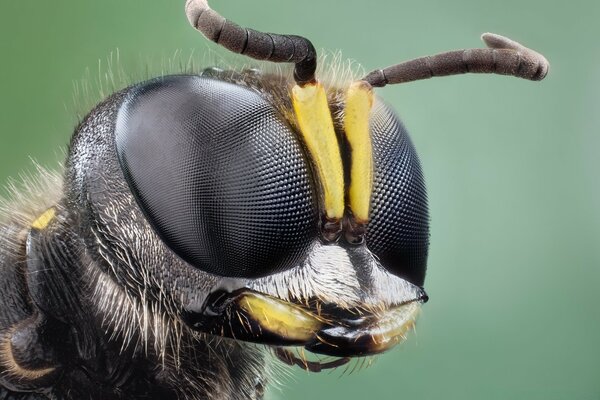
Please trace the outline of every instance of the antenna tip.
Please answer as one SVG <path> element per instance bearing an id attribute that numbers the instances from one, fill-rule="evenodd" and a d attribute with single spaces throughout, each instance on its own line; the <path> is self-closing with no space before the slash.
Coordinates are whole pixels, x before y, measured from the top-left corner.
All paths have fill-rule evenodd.
<path id="1" fill-rule="evenodd" d="M 538 81 L 545 78 L 549 70 L 550 65 L 547 59 L 541 54 L 515 41 L 504 36 L 488 32 L 481 35 L 482 40 L 489 48 L 496 49 L 512 49 L 528 56 L 536 62 L 538 66 L 537 71 L 534 76 L 527 79 Z"/>
<path id="2" fill-rule="evenodd" d="M 488 32 L 481 35 L 481 39 L 489 48 L 504 49 L 523 50 L 525 49 L 531 51 L 531 50 L 519 43 L 507 37 L 497 34 Z"/>
<path id="3" fill-rule="evenodd" d="M 185 4 L 185 13 L 190 24 L 195 28 L 196 28 L 200 15 L 208 8 L 207 2 L 202 0 L 198 1 L 199 0 L 187 0 Z"/>

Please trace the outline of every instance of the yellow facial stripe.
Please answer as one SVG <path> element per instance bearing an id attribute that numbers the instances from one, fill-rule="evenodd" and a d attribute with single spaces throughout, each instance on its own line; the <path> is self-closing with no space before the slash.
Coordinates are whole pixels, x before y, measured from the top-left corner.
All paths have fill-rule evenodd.
<path id="1" fill-rule="evenodd" d="M 38 230 L 42 230 L 46 228 L 51 222 L 54 218 L 56 214 L 56 212 L 55 208 L 50 208 L 47 210 L 36 219 L 31 225 L 31 227 Z"/>
<path id="2" fill-rule="evenodd" d="M 349 197 L 349 206 L 357 221 L 364 224 L 368 223 L 373 181 L 373 159 L 369 120 L 373 101 L 373 94 L 371 85 L 363 80 L 352 83 L 347 93 L 344 117 L 344 127 L 346 138 L 350 146 L 351 158 Z"/>
<path id="3" fill-rule="evenodd" d="M 323 324 L 316 317 L 299 307 L 289 303 L 266 296 L 264 296 L 254 293 L 244 293 L 238 302 L 240 308 L 250 315 L 263 329 L 280 336 L 293 341 L 307 341 L 313 339 Z"/>
<path id="4" fill-rule="evenodd" d="M 325 91 L 321 83 L 315 83 L 302 86 L 297 85 L 292 88 L 292 100 L 297 120 L 303 139 L 312 159 L 321 186 L 326 216 L 331 220 L 338 220 L 342 218 L 344 213 L 344 173 L 340 151 Z"/>

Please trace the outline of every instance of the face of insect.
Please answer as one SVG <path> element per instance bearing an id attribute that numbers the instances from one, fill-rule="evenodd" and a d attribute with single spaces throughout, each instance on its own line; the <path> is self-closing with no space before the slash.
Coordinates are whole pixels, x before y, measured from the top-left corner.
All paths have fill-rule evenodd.
<path id="1" fill-rule="evenodd" d="M 341 232 L 324 238 L 319 183 L 293 121 L 290 101 L 274 90 L 283 78 L 266 74 L 209 73 L 201 76 L 171 76 L 138 84 L 110 98 L 90 115 L 76 133 L 68 165 L 72 197 L 91 223 L 85 235 L 107 262 L 106 274 L 124 283 L 130 291 L 158 302 L 155 308 L 174 310 L 172 317 L 197 331 L 275 346 L 299 345 L 317 353 L 345 357 L 380 353 L 398 342 L 412 325 L 421 303 L 427 298 L 423 289 L 428 239 L 426 195 L 418 159 L 401 122 L 385 104 L 377 100 L 371 116 L 373 147 L 375 155 L 372 216 L 362 240 L 353 240 L 349 219 L 344 220 Z M 342 104 L 332 99 L 332 107 L 342 108 Z M 330 88 L 333 99 L 337 89 Z"/>

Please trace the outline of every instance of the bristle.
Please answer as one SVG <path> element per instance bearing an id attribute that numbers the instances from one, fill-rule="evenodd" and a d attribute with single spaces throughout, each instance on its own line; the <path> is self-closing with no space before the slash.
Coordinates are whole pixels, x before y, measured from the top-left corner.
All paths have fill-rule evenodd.
<path id="1" fill-rule="evenodd" d="M 156 77 L 181 74 L 201 74 L 208 66 L 238 73 L 250 70 L 259 70 L 264 76 L 277 78 L 287 83 L 290 89 L 294 84 L 293 73 L 293 65 L 257 61 L 224 50 L 216 45 L 206 44 L 201 54 L 197 50 L 183 51 L 175 51 L 172 55 L 143 59 L 125 64 L 118 49 L 111 53 L 104 59 L 99 59 L 97 66 L 87 69 L 81 78 L 73 82 L 73 105 L 66 111 L 76 116 L 78 122 L 97 104 L 112 94 L 130 86 Z M 356 61 L 344 59 L 341 52 L 327 52 L 322 50 L 319 55 L 319 62 L 317 70 L 317 76 L 327 90 L 331 102 L 338 103 L 342 101 L 343 91 L 349 84 L 365 74 L 363 68 Z M 289 96 L 287 88 L 275 92 L 274 100 L 278 102 L 278 96 Z M 278 80 L 275 86 L 281 87 Z M 263 83 L 268 86 L 268 82 Z"/>
<path id="2" fill-rule="evenodd" d="M 62 195 L 62 176 L 60 171 L 61 167 L 54 171 L 48 170 L 42 167 L 33 160 L 34 172 L 21 174 L 18 178 L 11 178 L 6 185 L 6 190 L 8 194 L 5 199 L 0 199 L 0 225 L 8 223 L 13 223 L 18 225 L 27 226 L 44 211 L 50 207 L 56 205 Z"/>

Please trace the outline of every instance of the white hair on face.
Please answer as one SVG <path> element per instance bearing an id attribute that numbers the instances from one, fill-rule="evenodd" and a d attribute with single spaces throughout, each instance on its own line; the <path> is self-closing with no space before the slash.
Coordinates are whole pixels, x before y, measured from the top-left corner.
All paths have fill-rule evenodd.
<path id="1" fill-rule="evenodd" d="M 168 379 L 184 398 L 192 400 L 209 398 L 213 399 L 230 398 L 234 400 L 245 400 L 255 395 L 236 388 L 230 376 L 230 367 L 233 366 L 247 378 L 244 388 L 254 387 L 256 382 L 249 382 L 258 378 L 271 382 L 273 375 L 272 363 L 268 361 L 267 353 L 264 346 L 242 343 L 233 340 L 192 331 L 175 315 L 165 309 L 164 304 L 154 302 L 144 295 L 147 289 L 142 285 L 137 294 L 130 294 L 114 282 L 112 278 L 93 263 L 88 263 L 88 271 L 92 279 L 92 302 L 97 308 L 96 312 L 101 319 L 103 327 L 111 339 L 121 344 L 122 353 L 129 347 L 150 357 L 156 355 Z M 210 370 L 194 364 L 197 344 L 203 344 L 208 353 L 202 355 L 211 361 Z M 241 350 L 245 355 L 244 360 L 234 360 Z"/>
<path id="2" fill-rule="evenodd" d="M 84 250 L 76 253 L 85 277 L 80 283 L 86 286 L 84 291 L 94 308 L 86 311 L 92 321 L 97 318 L 107 338 L 121 347 L 122 355 L 134 353 L 145 355 L 150 360 L 156 360 L 162 379 L 178 392 L 179 397 L 191 400 L 227 398 L 233 400 L 244 400 L 255 397 L 254 389 L 257 377 L 269 382 L 273 373 L 264 346 L 247 344 L 195 332 L 186 327 L 172 308 L 165 306 L 170 303 L 165 297 L 159 302 L 153 301 L 146 296 L 150 286 L 160 288 L 161 284 L 146 273 L 144 281 L 139 286 L 136 293 L 130 293 L 118 284 Z M 51 207 L 56 207 L 59 214 L 70 211 L 59 208 L 63 194 L 63 172 L 49 171 L 35 164 L 35 172 L 13 179 L 7 186 L 8 197 L 0 200 L 0 241 L 6 254 L 21 254 L 23 243 L 33 221 Z M 243 377 L 234 382 L 231 374 L 234 365 Z M 193 362 L 201 356 L 210 359 L 210 365 Z M 197 348 L 206 349 L 207 353 L 197 354 Z M 2 264 L 3 268 L 12 266 Z M 241 383 L 241 388 L 235 385 Z"/>

